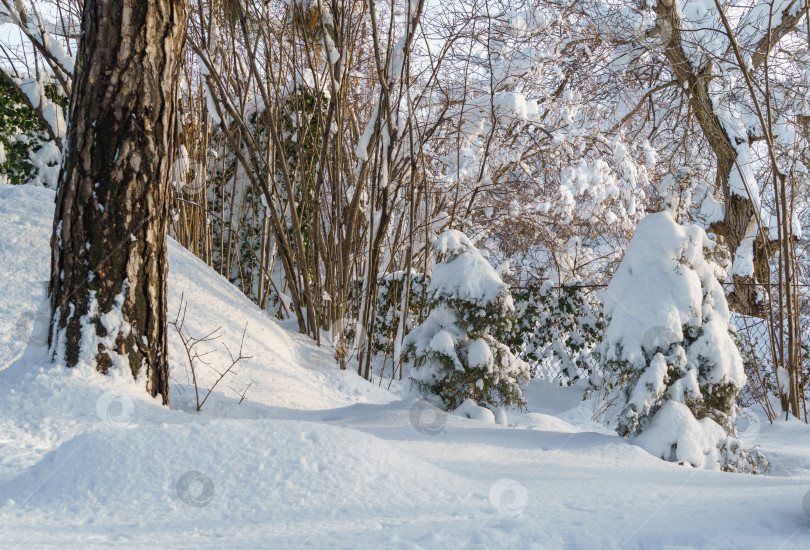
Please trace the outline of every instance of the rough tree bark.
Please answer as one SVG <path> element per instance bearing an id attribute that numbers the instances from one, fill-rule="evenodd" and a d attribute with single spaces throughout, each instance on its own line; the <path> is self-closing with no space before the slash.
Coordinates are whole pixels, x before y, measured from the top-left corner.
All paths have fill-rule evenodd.
<path id="1" fill-rule="evenodd" d="M 78 50 L 70 104 L 68 145 L 60 176 L 52 239 L 51 300 L 51 349 L 54 357 L 72 367 L 85 360 L 103 373 L 115 365 L 130 369 L 134 377 L 145 374 L 146 390 L 153 396 L 161 395 L 165 405 L 169 403 L 166 312 L 167 270 L 166 234 L 169 203 L 168 177 L 176 116 L 176 102 L 188 15 L 188 0 L 85 0 L 82 21 L 82 36 Z"/>

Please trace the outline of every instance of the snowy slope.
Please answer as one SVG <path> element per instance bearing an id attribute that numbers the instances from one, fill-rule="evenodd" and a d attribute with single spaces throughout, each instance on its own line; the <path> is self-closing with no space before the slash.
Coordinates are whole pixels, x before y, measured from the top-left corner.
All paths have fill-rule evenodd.
<path id="1" fill-rule="evenodd" d="M 243 330 L 247 326 L 244 353 L 252 358 L 239 363 L 236 369 L 238 375 L 230 378 L 232 385 L 241 392 L 247 384 L 252 383 L 247 395 L 247 399 L 276 406 L 303 409 L 320 409 L 344 406 L 358 401 L 389 402 L 394 398 L 387 392 L 358 378 L 353 372 L 335 369 L 336 362 L 329 350 L 317 347 L 306 337 L 283 330 L 235 287 L 174 241 L 169 241 L 169 291 L 168 314 L 171 321 L 176 317 L 182 297 L 187 303 L 186 325 L 193 336 L 202 337 L 220 326 L 221 338 L 204 349 L 216 350 L 205 358 L 214 366 L 230 364 L 223 343 L 236 355 Z M 170 327 L 170 359 L 173 383 L 187 384 L 185 353 L 174 329 Z M 212 384 L 216 376 L 212 369 L 200 368 L 203 383 Z M 188 391 L 182 394 L 174 393 L 171 398 L 177 403 L 190 403 L 192 397 Z M 225 390 L 226 395 L 237 396 L 234 391 Z"/>
<path id="2" fill-rule="evenodd" d="M 47 320 L 37 316 L 38 302 L 44 296 L 49 278 L 49 245 L 52 228 L 54 192 L 47 189 L 37 187 L 0 185 L 0 290 L 0 371 L 7 366 L 22 352 L 29 334 L 33 331 L 35 340 L 47 339 Z"/>
<path id="3" fill-rule="evenodd" d="M 216 391 L 200 413 L 194 412 L 177 335 L 171 335 L 172 410 L 161 406 L 125 375 L 101 376 L 84 368 L 66 370 L 49 364 L 37 333 L 25 344 L 32 325 L 18 320 L 23 312 L 36 316 L 47 277 L 53 193 L 44 189 L 0 187 L 0 354 L 0 487 L 0 548 L 500 548 L 581 549 L 734 548 L 805 549 L 810 547 L 810 519 L 801 502 L 810 491 L 810 428 L 800 423 L 750 424 L 743 433 L 748 444 L 759 444 L 774 464 L 773 476 L 749 476 L 696 470 L 661 461 L 591 421 L 592 407 L 575 388 L 556 388 L 536 380 L 525 390 L 530 412 L 510 411 L 510 428 L 422 409 L 411 395 L 396 396 L 336 367 L 328 351 L 280 327 L 202 263 L 172 242 L 170 250 L 170 318 L 185 297 L 189 331 L 198 336 L 222 325 L 222 342 L 236 349 L 246 322 L 245 353 L 252 356 L 231 380 Z M 239 405 L 237 393 L 251 382 L 246 401 Z M 211 344 L 220 357 L 223 352 L 220 341 Z"/>

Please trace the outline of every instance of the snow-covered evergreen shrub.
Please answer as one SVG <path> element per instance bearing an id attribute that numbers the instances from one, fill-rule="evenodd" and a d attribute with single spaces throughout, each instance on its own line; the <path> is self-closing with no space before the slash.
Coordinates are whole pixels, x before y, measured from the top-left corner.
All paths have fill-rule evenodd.
<path id="1" fill-rule="evenodd" d="M 512 297 L 508 287 L 482 254 L 463 233 L 450 229 L 438 237 L 434 244 L 437 253 L 445 256 L 444 261 L 435 266 L 428 291 L 432 301 L 432 310 L 428 318 L 404 339 L 403 360 L 414 363 L 412 374 L 413 384 L 424 394 L 437 394 L 449 408 L 457 408 L 467 399 L 493 406 L 526 405 L 519 384 L 528 380 L 528 365 L 513 354 L 505 342 L 514 329 L 515 313 Z"/>
<path id="2" fill-rule="evenodd" d="M 52 140 L 35 112 L 27 106 L 19 91 L 11 83 L 0 77 L 0 183 L 41 185 L 52 188 L 56 187 L 58 176 L 61 153 L 57 144 Z M 64 111 L 67 106 L 67 98 L 61 97 L 53 85 L 46 85 L 42 89 L 46 96 Z"/>
<path id="3" fill-rule="evenodd" d="M 549 280 L 539 285 L 532 285 L 512 293 L 515 304 L 517 321 L 515 330 L 508 343 L 513 352 L 530 365 L 533 377 L 551 375 L 562 385 L 572 385 L 580 380 L 590 380 L 594 355 L 601 340 L 604 327 L 604 319 L 599 308 L 592 306 L 579 285 L 571 284 L 556 288 Z"/>
<path id="4" fill-rule="evenodd" d="M 686 462 L 696 467 L 740 471 L 757 471 L 767 464 L 757 451 L 746 451 L 737 437 L 734 422 L 737 412 L 736 399 L 746 380 L 741 356 L 736 346 L 725 296 L 709 260 L 716 245 L 697 225 L 681 225 L 676 221 L 677 207 L 672 207 L 641 220 L 628 247 L 621 265 L 606 291 L 604 309 L 608 321 L 601 352 L 604 369 L 613 375 L 622 409 L 618 416 L 617 432 L 665 460 Z"/>

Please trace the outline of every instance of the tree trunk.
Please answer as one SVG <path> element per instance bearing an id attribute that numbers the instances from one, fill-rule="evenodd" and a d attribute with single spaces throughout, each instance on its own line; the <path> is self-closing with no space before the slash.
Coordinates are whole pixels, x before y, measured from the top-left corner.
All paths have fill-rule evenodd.
<path id="1" fill-rule="evenodd" d="M 68 146 L 60 175 L 52 239 L 51 300 L 51 349 L 55 358 L 70 367 L 85 361 L 104 374 L 112 367 L 129 368 L 135 378 L 145 374 L 146 390 L 153 396 L 160 394 L 165 405 L 169 403 L 166 314 L 167 274 L 166 234 L 169 203 L 168 177 L 176 122 L 176 103 L 188 13 L 188 0 L 85 0 L 70 107 Z"/>

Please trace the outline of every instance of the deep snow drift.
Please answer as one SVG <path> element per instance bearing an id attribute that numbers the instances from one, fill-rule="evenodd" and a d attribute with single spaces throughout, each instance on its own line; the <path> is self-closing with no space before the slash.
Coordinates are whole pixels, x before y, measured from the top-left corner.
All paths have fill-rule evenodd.
<path id="1" fill-rule="evenodd" d="M 169 316 L 173 318 L 183 296 L 188 304 L 187 327 L 197 337 L 221 326 L 222 339 L 211 343 L 213 366 L 227 358 L 222 342 L 235 349 L 247 322 L 244 352 L 250 356 L 216 391 L 198 414 L 178 338 L 171 333 L 172 410 L 160 406 L 124 374 L 101 377 L 86 367 L 67 370 L 46 361 L 40 305 L 48 272 L 53 193 L 42 188 L 0 186 L 0 547 L 345 548 L 624 548 L 805 549 L 810 547 L 810 496 L 805 512 L 802 501 L 810 491 L 810 428 L 798 422 L 757 423 L 755 410 L 745 413 L 741 434 L 747 445 L 760 445 L 775 467 L 768 477 L 703 471 L 661 461 L 591 420 L 593 407 L 576 388 L 557 388 L 536 380 L 524 390 L 530 412 L 509 411 L 509 428 L 434 411 L 405 390 L 393 393 L 364 381 L 350 371 L 339 371 L 328 351 L 277 325 L 224 280 L 175 243 L 170 244 Z M 212 372 L 202 367 L 203 386 L 212 383 Z M 250 384 L 245 402 L 239 403 L 239 394 Z"/>

